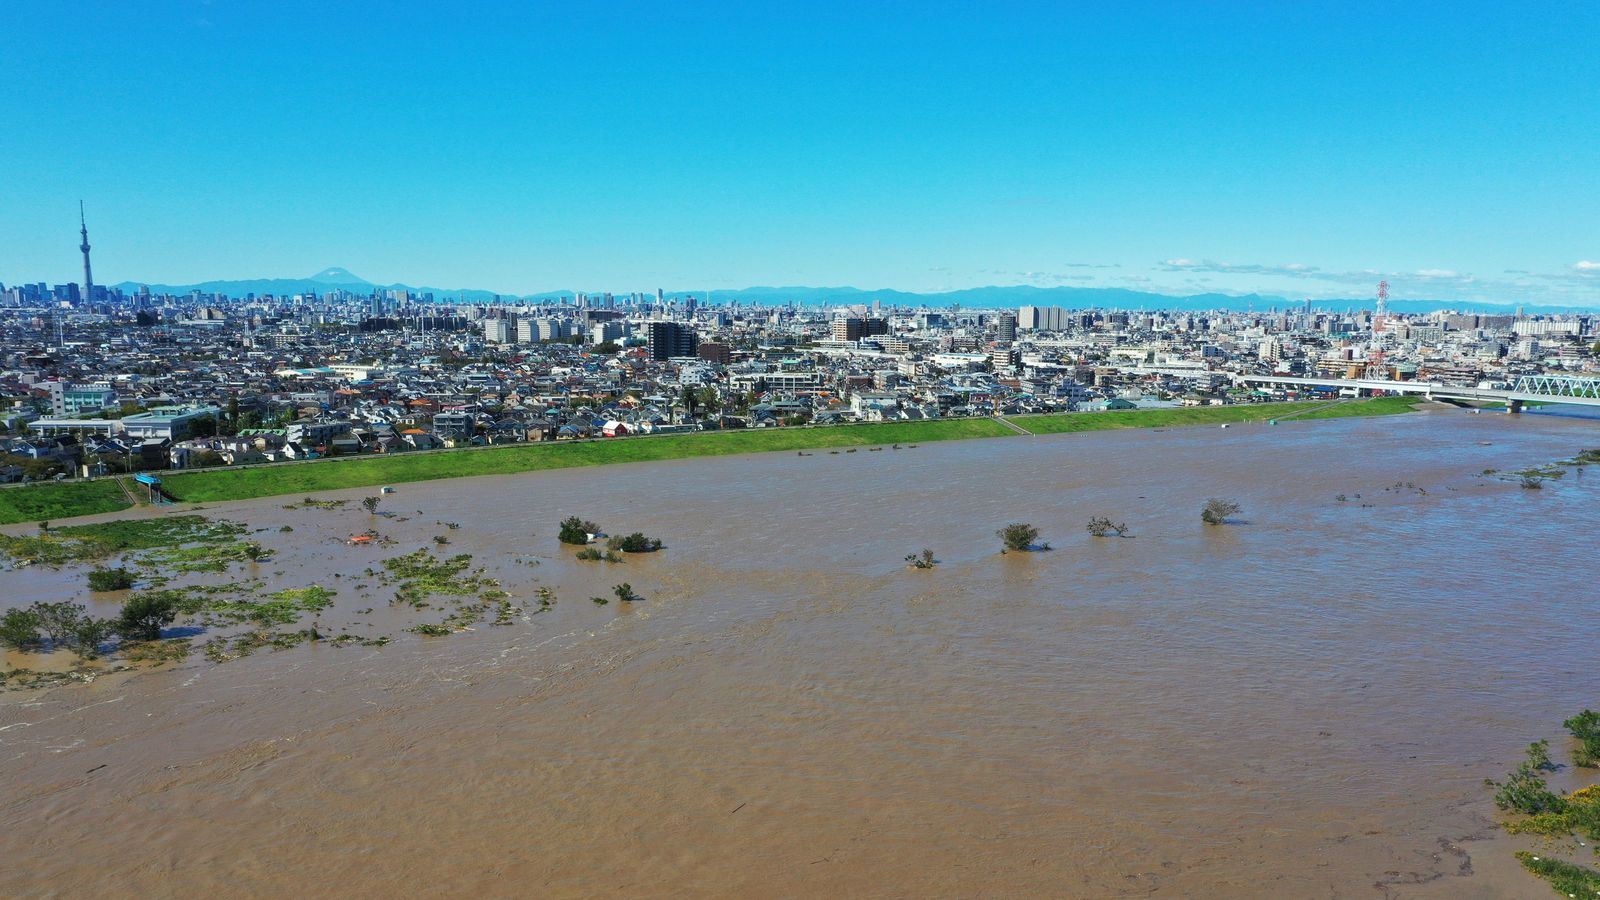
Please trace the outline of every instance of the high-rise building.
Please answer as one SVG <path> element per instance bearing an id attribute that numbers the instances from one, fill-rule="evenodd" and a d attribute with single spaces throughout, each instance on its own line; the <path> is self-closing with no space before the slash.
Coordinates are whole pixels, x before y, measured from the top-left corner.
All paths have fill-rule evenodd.
<path id="1" fill-rule="evenodd" d="M 834 341 L 857 341 L 862 338 L 863 320 L 859 318 L 845 317 L 834 319 L 831 324 L 831 336 Z"/>
<path id="2" fill-rule="evenodd" d="M 1008 343 L 1015 341 L 1018 321 L 1016 316 L 1009 313 L 1001 313 L 998 318 L 996 334 L 997 340 Z"/>
<path id="3" fill-rule="evenodd" d="M 648 342 L 648 352 L 652 360 L 664 361 L 676 357 L 695 357 L 699 339 L 692 327 L 678 323 L 657 321 L 649 323 Z"/>
<path id="4" fill-rule="evenodd" d="M 1070 323 L 1067 311 L 1059 307 L 1023 306 L 1019 308 L 1016 320 L 1017 327 L 1023 330 L 1054 331 L 1066 330 Z"/>
<path id="5" fill-rule="evenodd" d="M 626 336 L 626 327 L 624 323 L 619 321 L 596 322 L 591 328 L 590 343 L 599 344 L 620 341 Z"/>

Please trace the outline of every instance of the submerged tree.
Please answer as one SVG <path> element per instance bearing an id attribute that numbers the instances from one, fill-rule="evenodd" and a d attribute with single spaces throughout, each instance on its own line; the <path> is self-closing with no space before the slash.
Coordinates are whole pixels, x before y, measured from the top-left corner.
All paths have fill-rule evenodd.
<path id="1" fill-rule="evenodd" d="M 1091 535 L 1097 537 L 1105 537 L 1114 533 L 1119 537 L 1127 537 L 1128 526 L 1124 523 L 1115 523 L 1107 517 L 1094 517 L 1087 523 L 1086 528 Z"/>
<path id="2" fill-rule="evenodd" d="M 173 622 L 178 613 L 177 603 L 168 592 L 147 592 L 134 595 L 124 604 L 117 622 L 117 630 L 125 639 L 140 640 L 156 640 L 160 638 L 162 629 Z"/>
<path id="3" fill-rule="evenodd" d="M 125 568 L 120 567 L 108 569 L 95 569 L 88 574 L 88 584 L 91 591 L 96 592 L 107 592 L 127 589 L 132 587 L 135 581 L 133 573 Z"/>
<path id="4" fill-rule="evenodd" d="M 563 543 L 582 545 L 588 543 L 590 534 L 599 532 L 599 528 L 592 522 L 583 520 L 576 516 L 570 516 L 559 523 L 558 540 Z"/>
<path id="5" fill-rule="evenodd" d="M 1224 524 L 1229 516 L 1238 514 L 1243 508 L 1235 501 L 1219 498 L 1210 498 L 1204 504 L 1201 516 L 1203 523 L 1210 525 L 1217 525 Z"/>
<path id="6" fill-rule="evenodd" d="M 1022 523 L 1011 523 L 1000 529 L 995 533 L 1002 540 L 1004 549 L 1012 551 L 1026 551 L 1032 549 L 1040 531 L 1030 524 Z"/>

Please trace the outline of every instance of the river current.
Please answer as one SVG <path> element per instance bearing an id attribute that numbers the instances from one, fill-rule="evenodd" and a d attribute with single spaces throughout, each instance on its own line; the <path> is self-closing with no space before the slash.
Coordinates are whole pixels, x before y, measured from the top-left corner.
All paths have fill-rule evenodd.
<path id="1" fill-rule="evenodd" d="M 1485 472 L 1543 465 L 1600 445 L 1594 421 L 1433 411 L 1398 417 L 976 440 L 853 453 L 763 454 L 402 485 L 385 503 L 416 515 L 382 527 L 409 551 L 454 520 L 450 552 L 471 553 L 521 599 L 550 587 L 556 607 L 510 626 L 430 639 L 407 634 L 385 648 L 305 646 L 219 664 L 204 660 L 0 698 L 0 896 L 588 896 L 1517 897 L 1548 890 L 1515 869 L 1482 782 L 1508 770 L 1531 739 L 1559 736 L 1561 719 L 1600 702 L 1595 666 L 1599 470 L 1572 468 L 1537 491 Z M 275 498 L 215 506 L 204 513 L 248 523 L 279 556 L 261 567 L 270 589 L 320 583 L 341 589 L 325 623 L 383 626 L 384 596 L 348 589 L 356 573 L 391 552 L 342 542 L 370 518 L 361 510 L 289 510 Z M 557 520 L 570 514 L 664 538 L 667 549 L 617 565 L 578 562 L 555 541 Z M 82 570 L 5 572 L 3 606 L 82 594 Z M 1010 521 L 1033 522 L 1053 551 L 1001 554 L 994 530 Z M 1244 507 L 1231 525 L 1204 527 L 1198 510 L 1213 495 Z M 1128 523 L 1130 538 L 1091 538 L 1083 524 L 1097 514 Z M 644 599 L 601 606 L 588 601 L 624 580 Z M 939 565 L 912 571 L 902 557 L 927 547 Z"/>

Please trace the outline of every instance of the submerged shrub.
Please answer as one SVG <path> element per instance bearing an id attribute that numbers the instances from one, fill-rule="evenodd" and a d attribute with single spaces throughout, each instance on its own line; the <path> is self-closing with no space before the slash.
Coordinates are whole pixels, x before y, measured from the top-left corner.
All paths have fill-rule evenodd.
<path id="1" fill-rule="evenodd" d="M 1002 541 L 1004 549 L 1014 551 L 1026 551 L 1031 549 L 1039 534 L 1039 530 L 1030 524 L 1022 523 L 1011 523 L 998 530 L 996 534 Z"/>
<path id="2" fill-rule="evenodd" d="M 598 527 L 593 523 L 582 519 L 576 516 L 571 516 L 561 521 L 558 532 L 558 540 L 563 543 L 580 545 L 588 543 L 590 533 L 598 533 Z"/>
<path id="3" fill-rule="evenodd" d="M 125 638 L 131 640 L 156 640 L 160 638 L 162 629 L 174 621 L 179 611 L 178 604 L 172 592 L 164 591 L 137 593 L 123 605 L 117 623 L 117 631 Z"/>
<path id="4" fill-rule="evenodd" d="M 94 592 L 107 592 L 127 589 L 132 587 L 135 580 L 133 574 L 126 569 L 121 567 L 112 569 L 97 569 L 90 572 L 88 576 L 89 589 Z"/>

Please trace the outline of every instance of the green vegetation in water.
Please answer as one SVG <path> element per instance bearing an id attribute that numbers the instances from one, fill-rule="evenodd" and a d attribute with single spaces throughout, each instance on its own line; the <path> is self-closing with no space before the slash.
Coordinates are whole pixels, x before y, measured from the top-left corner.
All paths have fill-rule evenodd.
<path id="1" fill-rule="evenodd" d="M 125 641 L 121 648 L 122 656 L 130 662 L 148 663 L 157 666 L 170 662 L 180 662 L 186 659 L 192 649 L 191 640 L 187 638 L 176 638 L 167 640 L 143 641 Z"/>
<path id="2" fill-rule="evenodd" d="M 1551 791 L 1544 778 L 1544 773 L 1559 768 L 1549 756 L 1549 741 L 1541 740 L 1529 745 L 1525 758 L 1504 782 L 1486 781 L 1495 791 L 1494 800 L 1498 808 L 1525 816 L 1503 824 L 1506 832 L 1516 834 L 1535 834 L 1557 839 L 1571 838 L 1575 833 L 1591 841 L 1600 841 L 1600 783 L 1583 787 L 1563 796 Z M 1558 893 L 1589 896 L 1600 895 L 1600 873 L 1566 862 L 1519 851 L 1516 858 L 1532 873 L 1548 881 Z M 1579 765 L 1594 764 L 1593 752 L 1600 741 L 1600 713 L 1587 709 L 1562 723 L 1581 745 L 1574 755 Z"/>
<path id="3" fill-rule="evenodd" d="M 1560 860 L 1546 858 L 1526 851 L 1518 851 L 1515 856 L 1526 870 L 1547 882 L 1557 894 L 1569 897 L 1591 897 L 1600 896 L 1600 873 L 1595 870 Z"/>
<path id="4" fill-rule="evenodd" d="M 1201 517 L 1203 522 L 1208 525 L 1221 525 L 1226 523 L 1228 518 L 1241 512 L 1242 508 L 1238 503 L 1232 500 L 1220 498 L 1209 498 L 1202 507 Z"/>
<path id="5" fill-rule="evenodd" d="M 34 689 L 74 682 L 86 683 L 91 682 L 100 675 L 121 670 L 122 666 L 99 670 L 80 667 L 72 670 L 44 672 L 22 668 L 7 670 L 0 670 L 0 689 L 13 691 Z"/>
<path id="6" fill-rule="evenodd" d="M 511 594 L 499 589 L 499 581 L 485 576 L 482 569 L 470 570 L 472 556 L 463 553 L 440 561 L 424 550 L 385 560 L 383 577 L 386 583 L 397 584 L 394 603 L 404 603 L 418 609 L 430 608 L 433 596 L 451 597 L 451 611 L 443 623 L 417 626 L 408 630 L 427 636 L 438 636 L 466 629 L 494 613 L 494 625 L 506 625 L 523 610 L 512 602 Z"/>
<path id="7" fill-rule="evenodd" d="M 112 621 L 88 615 L 84 606 L 66 601 L 48 602 L 39 601 L 24 608 L 9 609 L 0 615 L 0 644 L 20 652 L 34 652 L 49 649 L 71 649 L 81 658 L 94 658 L 100 655 L 101 647 L 118 631 Z"/>
<path id="8" fill-rule="evenodd" d="M 1548 741 L 1541 740 L 1531 743 L 1528 747 L 1525 760 L 1512 771 L 1504 782 L 1486 780 L 1486 785 L 1495 788 L 1494 801 L 1499 809 L 1532 815 L 1563 810 L 1564 800 L 1549 789 L 1542 773 L 1556 769 L 1548 754 Z"/>
<path id="9" fill-rule="evenodd" d="M 183 594 L 177 591 L 159 590 L 142 592 L 132 596 L 125 602 L 118 619 L 118 632 L 128 640 L 151 642 L 160 640 L 162 629 L 174 621 L 181 608 Z"/>
<path id="10" fill-rule="evenodd" d="M 932 550 L 925 548 L 918 554 L 909 554 L 904 558 L 910 567 L 920 569 L 931 569 L 935 567 L 937 563 Z"/>
<path id="11" fill-rule="evenodd" d="M 1600 767 L 1600 713 L 1586 709 L 1579 714 L 1563 722 L 1563 725 L 1580 744 L 1573 755 L 1575 765 L 1586 768 Z"/>
<path id="12" fill-rule="evenodd" d="M 1003 546 L 1002 552 L 1024 552 L 1037 549 L 1042 550 L 1050 549 L 1048 544 L 1035 544 L 1040 532 L 1036 527 L 1026 523 L 1011 523 L 998 530 L 995 534 L 1001 539 Z"/>
<path id="13" fill-rule="evenodd" d="M 247 656 L 264 647 L 270 647 L 278 651 L 290 649 L 303 643 L 322 641 L 324 637 L 314 627 L 295 631 L 278 631 L 252 630 L 230 638 L 221 636 L 213 638 L 205 643 L 205 654 L 208 660 L 219 663 L 232 661 Z"/>
<path id="14" fill-rule="evenodd" d="M 109 592 L 128 589 L 134 586 L 135 580 L 133 573 L 125 568 L 118 567 L 110 569 L 94 569 L 88 575 L 88 587 L 93 592 Z"/>
<path id="15" fill-rule="evenodd" d="M 575 558 L 585 561 L 601 561 L 617 563 L 624 562 L 625 558 L 610 549 L 603 552 L 595 548 L 586 548 L 575 553 Z"/>
<path id="16" fill-rule="evenodd" d="M 1096 537 L 1107 537 L 1114 533 L 1119 537 L 1126 537 L 1129 529 L 1125 523 L 1117 523 L 1106 517 L 1092 517 L 1087 524 L 1086 528 L 1090 535 Z M 1342 494 L 1339 499 L 1343 499 Z"/>
<path id="17" fill-rule="evenodd" d="M 320 500 L 310 497 L 305 497 L 297 504 L 284 505 L 284 509 L 292 510 L 304 508 L 311 508 L 329 510 L 342 509 L 349 501 L 344 499 L 334 500 Z"/>
<path id="18" fill-rule="evenodd" d="M 177 590 L 162 592 L 177 597 L 177 609 L 185 614 L 198 617 L 202 624 L 213 627 L 250 623 L 262 627 L 295 624 L 305 614 L 319 612 L 332 606 L 335 592 L 317 585 L 308 587 L 281 590 L 267 595 L 261 599 L 228 599 L 213 593 Z"/>
<path id="19" fill-rule="evenodd" d="M 384 561 L 384 582 L 398 585 L 394 601 L 425 609 L 433 595 L 460 596 L 474 595 L 487 588 L 498 587 L 498 582 L 481 574 L 481 569 L 469 573 L 472 555 L 460 554 L 439 561 L 424 549 Z"/>
<path id="20" fill-rule="evenodd" d="M 216 546 L 229 543 L 246 530 L 243 525 L 224 521 L 213 521 L 197 515 L 182 515 L 160 518 L 114 521 L 41 530 L 38 535 L 12 536 L 0 534 L 0 554 L 21 562 L 57 566 L 69 563 L 98 560 L 122 553 L 151 550 L 169 552 L 192 545 Z"/>
<path id="21" fill-rule="evenodd" d="M 558 528 L 558 540 L 563 543 L 577 545 L 586 545 L 589 541 L 589 535 L 599 531 L 598 526 L 577 516 L 570 516 L 560 522 Z"/>
<path id="22" fill-rule="evenodd" d="M 628 553 L 645 553 L 659 551 L 663 545 L 661 539 L 651 538 L 640 532 L 635 532 L 627 535 L 615 536 L 608 539 L 607 546 L 610 551 L 620 551 Z"/>
<path id="23" fill-rule="evenodd" d="M 153 551 L 141 559 L 141 563 L 180 573 L 221 573 L 236 564 L 246 562 L 255 563 L 270 559 L 274 552 L 253 541 L 245 541 L 222 544 L 205 544 Z"/>

